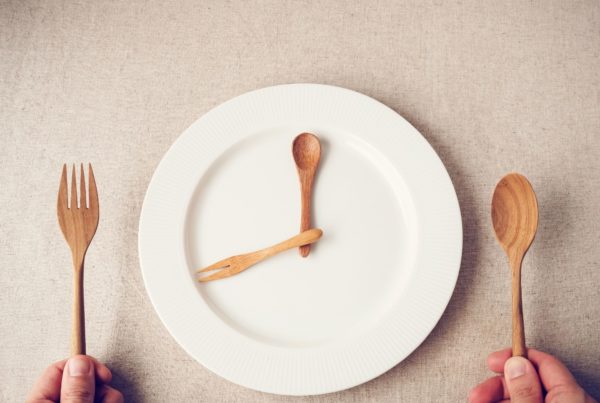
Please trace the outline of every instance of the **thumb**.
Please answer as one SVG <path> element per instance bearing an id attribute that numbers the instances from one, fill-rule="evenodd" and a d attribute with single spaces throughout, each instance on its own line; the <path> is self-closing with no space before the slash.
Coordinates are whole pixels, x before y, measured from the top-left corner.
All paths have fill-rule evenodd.
<path id="1" fill-rule="evenodd" d="M 72 357 L 67 362 L 63 374 L 61 388 L 61 395 L 60 402 L 65 403 L 93 403 L 95 392 L 95 386 L 94 363 L 89 357 L 82 355 L 77 355 Z"/>
<path id="2" fill-rule="evenodd" d="M 536 371 L 530 361 L 523 357 L 511 357 L 506 362 L 504 368 L 504 374 L 507 387 L 512 403 L 542 403 L 542 393 L 540 381 Z"/>

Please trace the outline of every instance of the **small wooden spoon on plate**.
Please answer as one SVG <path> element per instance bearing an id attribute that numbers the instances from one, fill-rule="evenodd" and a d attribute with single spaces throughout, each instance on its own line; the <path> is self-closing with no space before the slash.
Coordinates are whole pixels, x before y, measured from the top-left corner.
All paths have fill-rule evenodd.
<path id="1" fill-rule="evenodd" d="M 303 232 L 311 228 L 311 208 L 312 190 L 315 174 L 320 160 L 321 150 L 320 141 L 316 135 L 309 133 L 302 133 L 295 138 L 293 142 L 292 151 L 299 177 L 301 186 L 301 201 L 302 205 L 301 212 L 301 226 L 300 231 Z M 298 247 L 302 257 L 306 257 L 309 255 L 311 246 L 309 244 Z"/>
<path id="2" fill-rule="evenodd" d="M 496 186 L 492 200 L 492 217 L 493 225 L 497 239 L 507 255 L 512 273 L 512 356 L 527 356 L 525 341 L 522 305 L 521 280 L 521 267 L 523 259 L 535 236 L 538 222 L 538 208 L 536 196 L 531 185 L 525 177 L 517 173 L 510 173 L 502 178 Z"/>

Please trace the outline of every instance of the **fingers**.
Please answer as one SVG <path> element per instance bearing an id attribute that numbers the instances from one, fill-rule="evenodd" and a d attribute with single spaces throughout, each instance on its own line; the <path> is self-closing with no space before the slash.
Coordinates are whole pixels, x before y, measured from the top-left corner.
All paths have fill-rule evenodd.
<path id="1" fill-rule="evenodd" d="M 91 356 L 85 356 L 92 360 L 94 364 L 95 368 L 94 369 L 97 383 L 109 383 L 112 379 L 112 374 L 108 367 L 100 362 L 95 358 Z"/>
<path id="2" fill-rule="evenodd" d="M 60 399 L 61 403 L 93 403 L 95 392 L 95 364 L 93 360 L 86 356 L 82 355 L 77 355 L 70 358 L 67 362 L 63 371 Z"/>
<path id="3" fill-rule="evenodd" d="M 95 374 L 97 382 L 106 384 L 111 382 L 112 378 L 112 374 L 110 370 L 105 365 L 101 363 L 96 359 L 90 356 L 86 356 L 89 358 L 94 362 L 95 370 Z"/>
<path id="4" fill-rule="evenodd" d="M 488 379 L 471 390 L 468 399 L 469 403 L 486 403 L 497 402 L 508 398 L 508 390 L 507 390 L 504 382 L 504 378 L 500 376 L 496 376 Z"/>
<path id="5" fill-rule="evenodd" d="M 574 403 L 585 403 L 589 401 L 585 399 L 591 399 L 582 388 L 576 384 L 574 385 L 554 387 L 547 395 L 546 400 L 547 403 L 561 403 L 565 402 Z"/>
<path id="6" fill-rule="evenodd" d="M 558 359 L 551 355 L 535 349 L 530 348 L 528 351 L 528 358 L 536 367 L 542 382 L 546 390 L 550 390 L 554 387 L 562 385 L 576 384 L 576 381 L 568 369 Z M 497 373 L 502 373 L 504 369 L 504 364 L 511 356 L 511 349 L 507 348 L 493 353 L 488 356 L 488 367 L 493 371 Z"/>
<path id="7" fill-rule="evenodd" d="M 27 403 L 49 402 L 54 402 L 60 400 L 61 384 L 64 370 L 67 360 L 65 359 L 54 363 L 45 369 L 34 385 L 27 398 Z M 101 384 L 105 384 L 110 382 L 112 378 L 111 371 L 103 364 L 91 356 L 87 356 L 94 364 L 94 370 L 96 378 L 96 383 Z"/>
<path id="8" fill-rule="evenodd" d="M 585 403 L 598 403 L 598 401 L 590 396 L 586 393 L 586 398 Z"/>
<path id="9" fill-rule="evenodd" d="M 63 369 L 67 360 L 63 360 L 55 363 L 46 368 L 34 385 L 26 400 L 27 403 L 42 402 L 54 402 L 59 400 L 60 396 L 61 382 L 63 374 Z"/>
<path id="10" fill-rule="evenodd" d="M 504 368 L 504 373 L 506 385 L 511 398 L 511 403 L 542 403 L 542 391 L 541 384 L 536 371 L 532 363 L 523 357 L 511 357 L 506 362 Z"/>
<path id="11" fill-rule="evenodd" d="M 490 370 L 497 373 L 502 373 L 504 370 L 504 365 L 506 361 L 512 356 L 512 348 L 507 348 L 490 354 L 487 359 L 487 363 Z"/>
<path id="12" fill-rule="evenodd" d="M 121 393 L 115 389 L 105 385 L 102 385 L 96 392 L 95 401 L 101 403 L 124 403 L 124 399 Z"/>
<path id="13" fill-rule="evenodd" d="M 535 349 L 528 349 L 528 358 L 534 365 L 537 370 L 538 375 L 544 388 L 548 393 L 546 399 L 546 403 L 558 403 L 564 401 L 574 402 L 597 403 L 594 399 L 589 396 L 577 383 L 574 377 L 564 364 L 554 356 Z M 493 372 L 502 373 L 504 370 L 504 365 L 510 357 L 512 352 L 510 347 L 490 354 L 488 358 L 488 366 Z"/>
<path id="14" fill-rule="evenodd" d="M 533 349 L 529 349 L 528 352 L 529 359 L 536 364 L 542 382 L 547 391 L 551 391 L 554 387 L 577 386 L 577 383 L 570 371 L 556 358 L 549 354 Z"/>

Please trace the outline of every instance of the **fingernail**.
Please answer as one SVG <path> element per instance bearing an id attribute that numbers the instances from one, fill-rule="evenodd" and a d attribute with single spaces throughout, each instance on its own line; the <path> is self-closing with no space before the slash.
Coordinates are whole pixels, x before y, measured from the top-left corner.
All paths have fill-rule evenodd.
<path id="1" fill-rule="evenodd" d="M 90 370 L 90 365 L 89 360 L 78 356 L 70 358 L 67 364 L 68 368 L 69 375 L 75 377 L 88 375 Z"/>
<path id="2" fill-rule="evenodd" d="M 514 379 L 524 375 L 526 371 L 526 367 L 524 361 L 523 363 L 523 358 L 519 357 L 512 357 L 507 360 L 505 368 L 506 376 L 507 374 L 508 379 Z"/>

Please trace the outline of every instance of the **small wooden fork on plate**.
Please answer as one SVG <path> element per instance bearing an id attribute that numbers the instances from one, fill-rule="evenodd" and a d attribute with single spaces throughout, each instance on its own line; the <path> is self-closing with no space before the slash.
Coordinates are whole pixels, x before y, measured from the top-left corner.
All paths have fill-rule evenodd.
<path id="1" fill-rule="evenodd" d="M 197 270 L 197 273 L 204 273 L 212 271 L 217 271 L 216 273 L 197 279 L 201 282 L 206 282 L 230 277 L 239 273 L 259 262 L 291 248 L 298 247 L 304 245 L 309 245 L 320 239 L 323 233 L 321 229 L 314 228 L 305 231 L 285 241 L 279 243 L 270 247 L 246 254 L 233 256 L 222 260 L 203 269 Z"/>
<path id="2" fill-rule="evenodd" d="M 99 217 L 99 207 L 97 190 L 91 163 L 88 170 L 89 192 L 86 190 L 83 163 L 80 169 L 80 188 L 79 207 L 77 201 L 77 191 L 75 165 L 73 165 L 71 187 L 70 204 L 68 204 L 67 166 L 64 164 L 59 188 L 57 204 L 57 214 L 60 227 L 72 253 L 74 276 L 73 284 L 74 288 L 72 314 L 72 326 L 71 351 L 72 355 L 86 354 L 85 341 L 85 324 L 84 313 L 83 280 L 84 261 L 85 255 L 97 229 Z M 89 205 L 86 206 L 86 193 L 89 199 Z"/>

